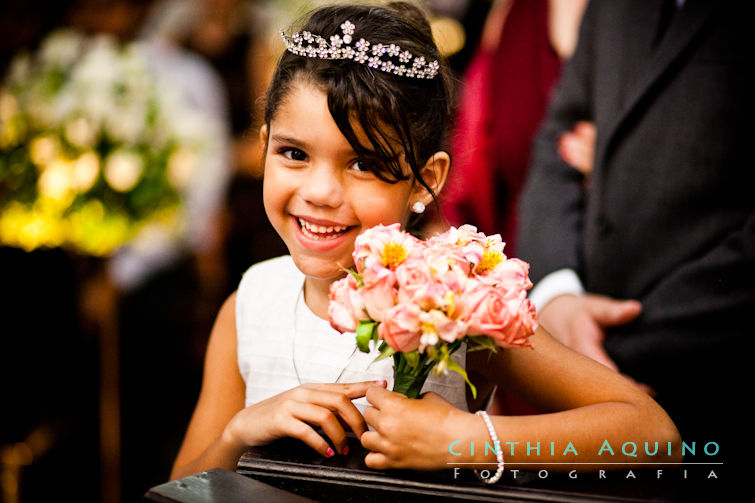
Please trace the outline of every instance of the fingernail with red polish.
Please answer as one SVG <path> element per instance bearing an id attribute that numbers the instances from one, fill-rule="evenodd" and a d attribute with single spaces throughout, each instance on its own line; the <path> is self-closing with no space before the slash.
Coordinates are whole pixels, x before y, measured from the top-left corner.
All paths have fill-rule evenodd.
<path id="1" fill-rule="evenodd" d="M 326 450 L 326 454 L 328 457 L 332 457 L 334 454 L 334 452 L 332 448 L 328 448 L 327 452 Z"/>
<path id="2" fill-rule="evenodd" d="M 347 455 L 349 453 L 349 449 L 347 445 L 346 447 L 344 447 L 342 451 L 342 455 Z"/>

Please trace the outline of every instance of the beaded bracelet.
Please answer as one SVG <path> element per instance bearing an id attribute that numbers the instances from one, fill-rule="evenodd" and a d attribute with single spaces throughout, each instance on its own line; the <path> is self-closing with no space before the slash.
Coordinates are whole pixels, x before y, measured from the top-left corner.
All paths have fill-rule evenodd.
<path id="1" fill-rule="evenodd" d="M 501 446 L 500 445 L 499 440 L 493 425 L 487 413 L 483 410 L 476 411 L 476 414 L 482 417 L 485 423 L 494 446 L 497 462 L 497 469 L 495 474 L 488 478 L 483 478 L 478 470 L 474 470 L 476 476 L 481 482 L 489 484 L 494 484 L 500 480 L 504 470 L 504 459 Z"/>

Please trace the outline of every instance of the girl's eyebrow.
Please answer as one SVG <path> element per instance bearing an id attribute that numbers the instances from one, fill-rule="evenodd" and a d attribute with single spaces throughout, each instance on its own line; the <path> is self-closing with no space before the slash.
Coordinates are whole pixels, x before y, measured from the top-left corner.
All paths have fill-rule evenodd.
<path id="1" fill-rule="evenodd" d="M 278 134 L 271 135 L 271 140 L 277 143 L 283 143 L 290 144 L 298 148 L 306 149 L 309 146 L 304 142 L 295 138 L 290 137 Z"/>

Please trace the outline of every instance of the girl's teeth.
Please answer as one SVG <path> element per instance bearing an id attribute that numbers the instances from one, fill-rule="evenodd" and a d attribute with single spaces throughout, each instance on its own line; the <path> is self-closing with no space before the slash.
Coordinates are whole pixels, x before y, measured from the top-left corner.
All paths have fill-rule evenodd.
<path id="1" fill-rule="evenodd" d="M 325 235 L 334 233 L 340 233 L 344 231 L 349 227 L 345 226 L 328 226 L 328 227 L 312 224 L 301 219 L 298 219 L 300 226 L 307 236 L 317 239 L 323 239 L 329 237 L 336 237 L 334 236 L 325 236 Z"/>

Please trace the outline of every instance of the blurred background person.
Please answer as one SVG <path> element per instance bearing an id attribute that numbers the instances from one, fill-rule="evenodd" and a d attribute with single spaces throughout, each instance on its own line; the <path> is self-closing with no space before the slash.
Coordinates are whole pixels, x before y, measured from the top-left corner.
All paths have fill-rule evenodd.
<path id="1" fill-rule="evenodd" d="M 755 108 L 752 78 L 743 71 L 755 46 L 755 39 L 747 21 L 754 14 L 752 4 L 693 0 L 664 2 L 650 1 L 593 0 L 586 10 L 575 55 L 568 64 L 547 117 L 537 137 L 531 173 L 522 197 L 518 245 L 520 256 L 531 263 L 532 295 L 544 327 L 567 345 L 646 385 L 675 421 L 686 442 L 716 441 L 732 468 L 739 451 L 737 434 L 744 426 L 736 390 L 746 367 L 741 349 L 751 330 L 749 316 L 755 307 L 755 185 L 748 128 Z M 575 170 L 568 145 L 578 135 L 581 121 L 594 124 L 591 168 Z"/>
<path id="2" fill-rule="evenodd" d="M 516 252 L 515 233 L 517 228 L 519 195 L 528 171 L 533 136 L 542 119 L 554 86 L 560 78 L 562 64 L 574 51 L 579 23 L 586 0 L 497 0 L 488 16 L 481 39 L 462 81 L 455 129 L 451 148 L 454 162 L 447 191 L 442 200 L 442 212 L 451 225 L 472 224 L 485 233 L 500 233 L 506 245 L 506 253 L 514 256 Z"/>

